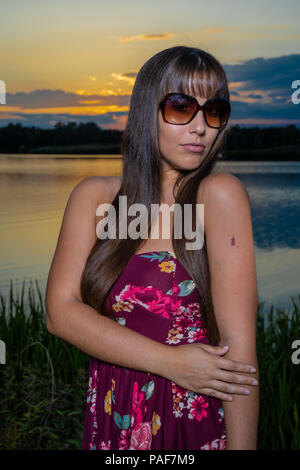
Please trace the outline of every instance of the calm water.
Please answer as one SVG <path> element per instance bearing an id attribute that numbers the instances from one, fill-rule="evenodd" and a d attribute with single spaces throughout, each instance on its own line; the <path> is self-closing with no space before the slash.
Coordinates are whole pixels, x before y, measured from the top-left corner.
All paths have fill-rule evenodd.
<path id="1" fill-rule="evenodd" d="M 45 155 L 0 155 L 0 293 L 7 295 L 11 278 L 17 293 L 25 278 L 27 287 L 31 279 L 37 279 L 43 295 L 58 236 L 64 210 L 71 191 L 80 180 L 90 175 L 120 175 L 122 171 L 122 160 L 117 156 L 103 156 Z M 232 173 L 242 180 L 250 197 L 253 224 L 259 301 L 264 303 L 265 310 L 272 303 L 281 308 L 292 307 L 291 296 L 296 297 L 300 291 L 300 163 L 236 162 L 219 162 L 216 170 Z"/>

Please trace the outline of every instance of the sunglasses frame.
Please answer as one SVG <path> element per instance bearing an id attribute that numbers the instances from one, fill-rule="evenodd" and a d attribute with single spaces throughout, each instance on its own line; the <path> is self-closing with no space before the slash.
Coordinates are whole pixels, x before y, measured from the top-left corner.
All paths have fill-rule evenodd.
<path id="1" fill-rule="evenodd" d="M 221 129 L 227 125 L 231 112 L 231 106 L 229 101 L 225 98 L 213 98 L 209 99 L 202 105 L 200 105 L 195 97 L 188 95 L 184 93 L 176 92 L 169 92 L 159 104 L 159 109 L 161 109 L 163 120 L 167 123 L 174 125 L 185 125 L 191 122 L 197 114 L 199 110 L 203 111 L 205 122 L 208 127 L 216 129 Z M 197 106 L 196 110 L 188 121 L 184 123 L 176 123 L 170 122 L 165 119 L 165 106 L 168 99 L 171 95 L 178 95 L 186 97 L 191 98 L 196 102 Z M 225 123 L 220 126 L 215 127 L 210 125 L 207 121 L 206 114 L 206 110 L 207 106 L 210 102 L 216 100 L 220 100 L 225 102 L 228 104 L 229 110 L 228 116 Z"/>

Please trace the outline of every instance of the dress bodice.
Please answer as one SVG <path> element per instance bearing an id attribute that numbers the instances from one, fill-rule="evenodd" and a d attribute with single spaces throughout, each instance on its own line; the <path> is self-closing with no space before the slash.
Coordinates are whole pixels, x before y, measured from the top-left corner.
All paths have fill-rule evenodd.
<path id="1" fill-rule="evenodd" d="M 152 251 L 133 255 L 119 277 L 110 290 L 105 300 L 105 305 L 117 322 L 133 329 L 158 341 L 170 344 L 183 344 L 189 342 L 199 342 L 208 343 L 206 328 L 202 327 L 198 293 L 191 276 L 174 255 L 167 251 Z M 170 321 L 173 325 L 170 331 Z"/>

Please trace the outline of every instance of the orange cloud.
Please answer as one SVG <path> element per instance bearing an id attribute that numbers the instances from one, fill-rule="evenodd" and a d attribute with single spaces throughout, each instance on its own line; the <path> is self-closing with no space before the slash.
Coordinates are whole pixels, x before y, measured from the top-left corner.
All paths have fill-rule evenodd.
<path id="1" fill-rule="evenodd" d="M 210 34 L 211 33 L 221 33 L 219 32 L 224 31 L 224 28 L 216 27 L 212 28 L 206 28 L 201 30 L 201 32 Z"/>
<path id="2" fill-rule="evenodd" d="M 242 101 L 246 103 L 254 103 L 259 102 L 268 103 L 272 103 L 273 99 L 273 98 L 269 96 L 269 92 L 268 92 L 264 90 L 237 90 L 238 94 L 239 95 L 231 95 L 231 101 Z M 237 82 L 235 83 L 239 83 L 241 82 Z"/>
<path id="3" fill-rule="evenodd" d="M 237 88 L 243 86 L 244 84 L 244 82 L 240 81 L 232 81 L 230 82 L 229 83 L 229 89 L 233 88 Z"/>
<path id="4" fill-rule="evenodd" d="M 172 33 L 162 33 L 158 34 L 145 34 L 135 35 L 119 38 L 119 41 L 122 42 L 127 42 L 134 41 L 139 40 L 137 41 L 151 40 L 155 40 L 168 39 L 174 36 L 174 34 Z"/>
<path id="5" fill-rule="evenodd" d="M 67 107 L 34 108 L 28 109 L 22 108 L 18 106 L 12 107 L 1 106 L 1 117 L 3 120 L 2 110 L 3 113 L 16 112 L 22 112 L 23 115 L 40 114 L 62 114 L 77 115 L 100 114 L 104 114 L 114 112 L 128 112 L 129 108 L 128 106 L 108 105 L 102 106 L 96 106 L 90 107 L 86 106 L 78 107 L 79 106 Z"/>
<path id="6" fill-rule="evenodd" d="M 128 74 L 116 73 L 112 73 L 112 77 L 117 80 L 124 81 L 128 82 L 131 86 L 133 86 L 136 78 L 136 73 Z"/>
<path id="7" fill-rule="evenodd" d="M 93 92 L 89 92 L 85 90 L 77 90 L 75 93 L 81 96 L 83 95 L 86 96 L 95 96 L 99 95 L 99 97 L 116 96 L 130 96 L 131 94 L 131 92 L 122 92 L 120 88 L 119 87 L 118 91 L 114 91 L 110 89 L 105 89 L 101 90 L 97 93 Z"/>

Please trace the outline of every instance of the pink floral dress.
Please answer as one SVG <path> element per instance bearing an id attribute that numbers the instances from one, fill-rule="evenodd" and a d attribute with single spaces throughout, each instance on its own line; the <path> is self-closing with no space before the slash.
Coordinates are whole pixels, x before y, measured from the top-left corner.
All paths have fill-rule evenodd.
<path id="1" fill-rule="evenodd" d="M 154 374 L 115 365 L 90 357 L 89 378 L 85 414 L 83 440 L 83 450 L 224 450 L 226 446 L 226 434 L 222 401 L 216 398 L 190 391 L 163 377 Z M 105 304 L 117 322 L 157 341 L 170 346 L 194 343 L 209 344 L 206 330 L 202 325 L 197 292 L 193 281 L 185 269 L 172 254 L 166 251 L 158 251 L 132 255 L 128 264 L 110 290 L 105 300 Z"/>

